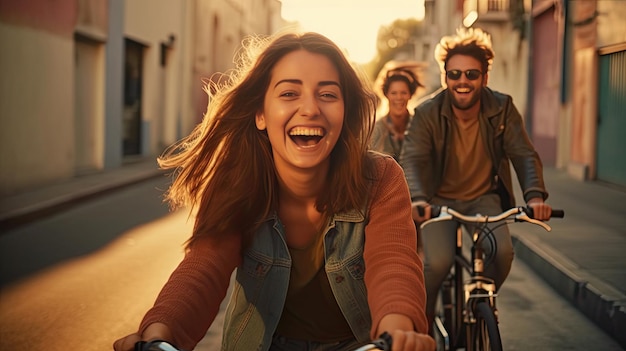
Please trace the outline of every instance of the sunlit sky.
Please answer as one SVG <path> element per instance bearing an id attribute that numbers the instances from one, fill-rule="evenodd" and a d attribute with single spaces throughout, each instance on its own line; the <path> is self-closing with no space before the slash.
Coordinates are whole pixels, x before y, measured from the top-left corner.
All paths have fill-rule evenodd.
<path id="1" fill-rule="evenodd" d="M 424 0 L 282 0 L 282 17 L 289 21 L 298 21 L 304 30 L 315 31 L 325 35 L 334 41 L 347 52 L 351 60 L 361 63 L 366 63 L 374 57 L 376 50 L 376 38 L 380 25 L 390 25 L 394 20 L 411 18 L 422 19 L 424 15 Z"/>

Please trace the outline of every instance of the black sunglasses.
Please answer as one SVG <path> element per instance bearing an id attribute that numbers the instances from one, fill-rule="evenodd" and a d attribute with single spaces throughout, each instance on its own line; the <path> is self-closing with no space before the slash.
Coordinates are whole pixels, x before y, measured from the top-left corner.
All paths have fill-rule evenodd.
<path id="1" fill-rule="evenodd" d="M 467 78 L 468 79 L 474 81 L 472 80 L 477 80 L 482 74 L 481 70 L 476 69 L 472 69 L 464 71 L 458 70 L 454 69 L 456 70 L 452 70 L 446 71 L 446 76 L 447 78 L 452 80 L 456 80 L 460 79 L 462 74 L 464 73 Z"/>

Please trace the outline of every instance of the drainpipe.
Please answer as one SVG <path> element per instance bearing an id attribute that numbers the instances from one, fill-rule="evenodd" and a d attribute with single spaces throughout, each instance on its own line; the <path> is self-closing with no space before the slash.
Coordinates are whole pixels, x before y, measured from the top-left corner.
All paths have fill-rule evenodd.
<path id="1" fill-rule="evenodd" d="M 561 57 L 561 84 L 560 99 L 561 105 L 565 104 L 569 101 L 570 89 L 571 84 L 570 84 L 568 72 L 571 64 L 571 58 L 570 51 L 572 46 L 571 39 L 572 34 L 568 27 L 570 12 L 569 0 L 564 0 L 562 5 L 563 7 L 563 27 L 561 30 L 563 31 Z"/>
<path id="2" fill-rule="evenodd" d="M 532 127 L 534 96 L 534 81 L 533 77 L 534 67 L 533 65 L 534 61 L 534 52 L 533 48 L 534 44 L 534 30 L 533 32 L 534 20 L 532 5 L 530 11 L 528 18 L 528 24 L 526 27 L 526 33 L 528 40 L 528 61 L 527 84 L 526 114 L 525 119 L 525 126 L 528 134 L 531 140 L 533 139 Z"/>

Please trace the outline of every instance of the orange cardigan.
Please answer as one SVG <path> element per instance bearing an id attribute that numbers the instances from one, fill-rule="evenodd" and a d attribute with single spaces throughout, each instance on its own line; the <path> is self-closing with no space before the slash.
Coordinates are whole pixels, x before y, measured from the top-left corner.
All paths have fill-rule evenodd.
<path id="1" fill-rule="evenodd" d="M 377 175 L 371 194 L 370 208 L 367 214 L 366 239 L 364 258 L 366 265 L 365 280 L 372 319 L 371 338 L 377 337 L 376 329 L 383 316 L 393 313 L 407 315 L 413 322 L 417 332 L 428 333 L 425 311 L 426 298 L 423 273 L 423 264 L 416 252 L 417 242 L 415 226 L 411 216 L 410 196 L 403 171 L 392 157 L 375 154 Z M 221 302 L 225 297 L 233 270 L 241 263 L 241 237 L 234 235 L 218 242 L 208 237 L 200 238 L 186 254 L 183 260 L 172 274 L 160 293 L 153 308 L 148 311 L 139 327 L 141 334 L 149 324 L 160 322 L 168 325 L 174 337 L 173 343 L 189 351 L 202 339 L 218 312 Z"/>

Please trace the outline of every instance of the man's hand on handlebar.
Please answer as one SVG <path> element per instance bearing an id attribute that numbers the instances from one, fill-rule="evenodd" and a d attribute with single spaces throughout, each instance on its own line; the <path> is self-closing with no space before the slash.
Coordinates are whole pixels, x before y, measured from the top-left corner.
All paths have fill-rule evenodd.
<path id="1" fill-rule="evenodd" d="M 527 204 L 533 211 L 533 218 L 542 221 L 547 221 L 551 218 L 552 214 L 552 207 L 548 204 L 544 202 L 542 198 L 534 198 L 529 200 Z"/>

